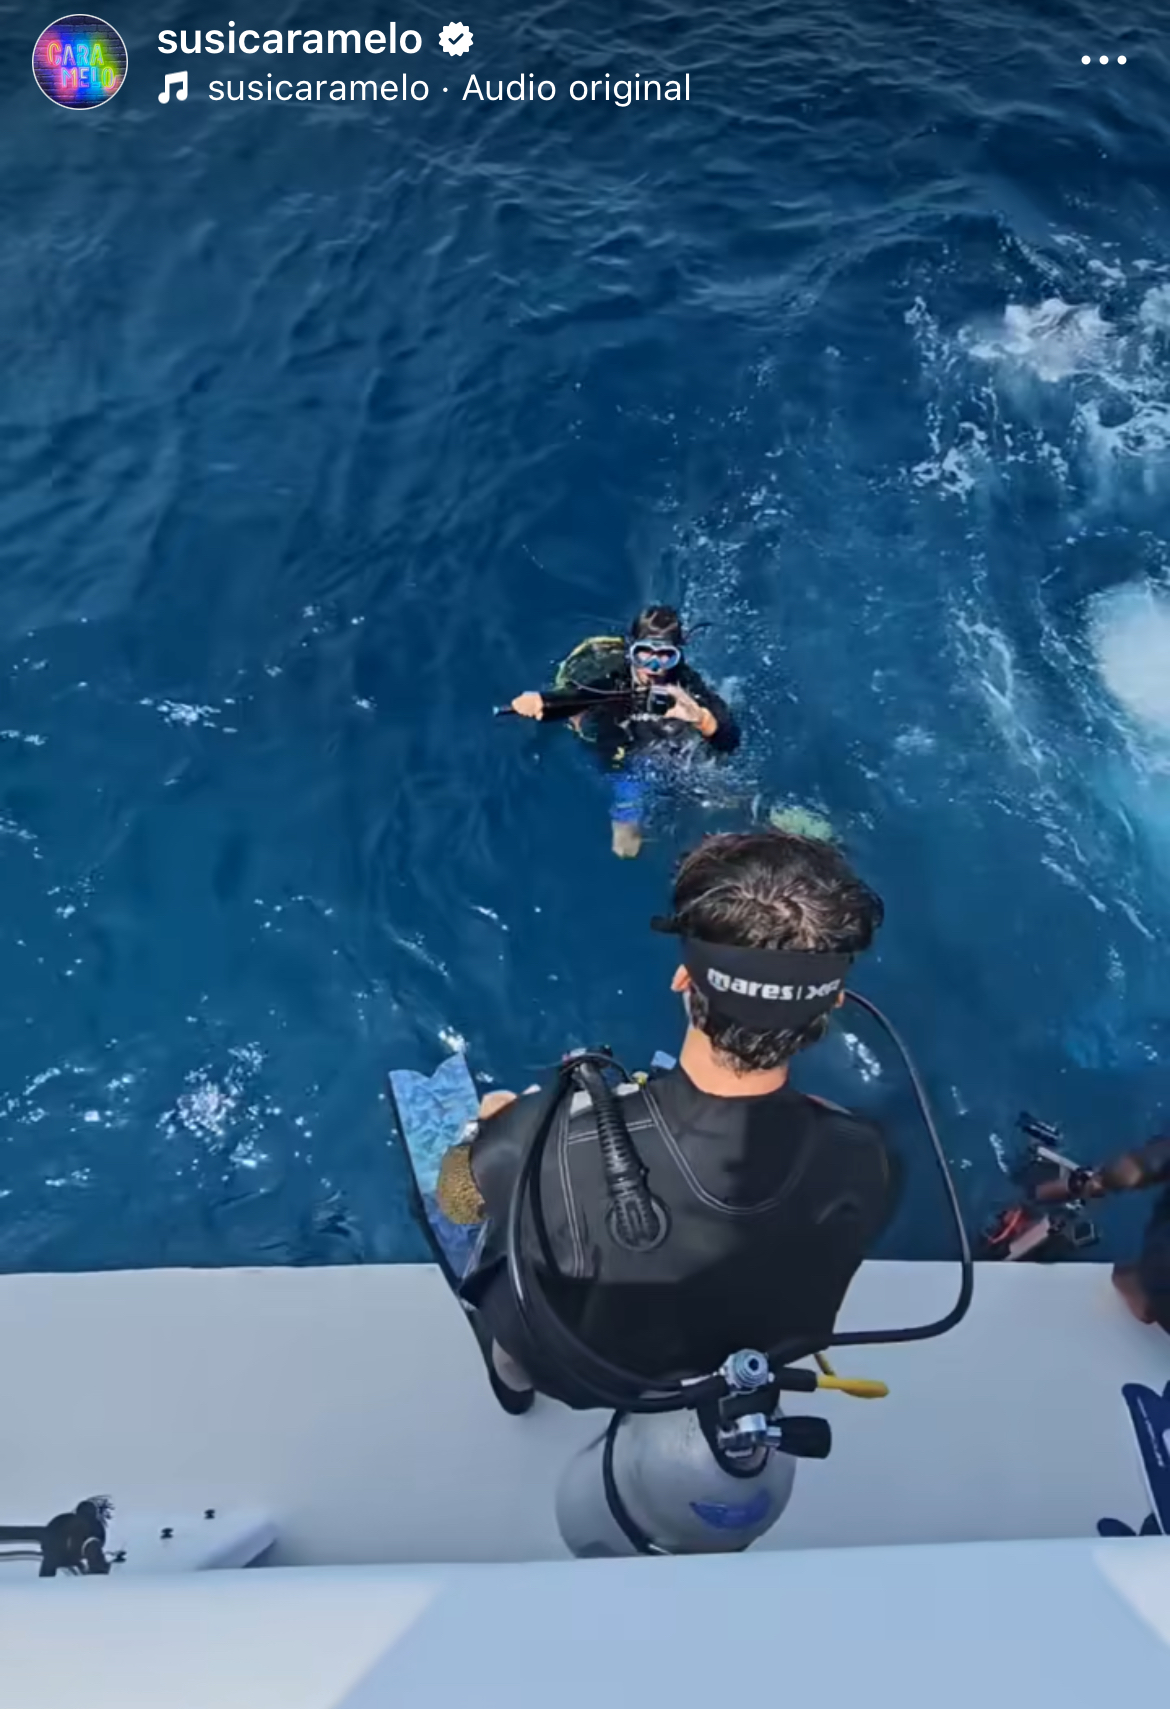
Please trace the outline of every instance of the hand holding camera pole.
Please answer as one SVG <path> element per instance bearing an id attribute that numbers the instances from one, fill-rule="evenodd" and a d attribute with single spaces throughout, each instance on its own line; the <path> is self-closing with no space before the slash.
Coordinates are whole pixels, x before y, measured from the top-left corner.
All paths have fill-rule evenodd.
<path id="1" fill-rule="evenodd" d="M 1078 1203 L 1090 1198 L 1103 1197 L 1108 1189 L 1103 1183 L 1101 1173 L 1078 1167 L 1068 1174 L 1038 1184 L 1031 1195 L 1037 1203 Z"/>
<path id="2" fill-rule="evenodd" d="M 1038 1203 L 1077 1202 L 1156 1186 L 1170 1179 L 1170 1138 L 1156 1138 L 1144 1146 L 1120 1154 L 1094 1170 L 1075 1168 L 1052 1181 L 1040 1184 L 1032 1195 Z"/>
<path id="3" fill-rule="evenodd" d="M 525 692 L 515 697 L 511 703 L 493 708 L 496 717 L 506 716 L 517 716 L 542 720 L 544 713 L 543 696 L 538 692 Z"/>
<path id="4" fill-rule="evenodd" d="M 510 704 L 493 708 L 496 717 L 513 715 L 543 721 L 564 721 L 602 710 L 608 710 L 620 716 L 630 711 L 636 695 L 631 689 L 599 690 L 567 688 L 540 692 L 532 691 L 518 695 Z"/>

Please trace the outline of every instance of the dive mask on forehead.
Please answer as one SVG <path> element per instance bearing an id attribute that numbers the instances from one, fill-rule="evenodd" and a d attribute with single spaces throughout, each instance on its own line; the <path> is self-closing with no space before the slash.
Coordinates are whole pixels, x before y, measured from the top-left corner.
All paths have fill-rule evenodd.
<path id="1" fill-rule="evenodd" d="M 707 942 L 684 935 L 676 918 L 656 916 L 651 922 L 653 930 L 682 938 L 682 960 L 696 988 L 703 992 L 714 1014 L 758 1032 L 776 1032 L 796 1029 L 834 1008 L 841 994 L 853 957 L 846 953 L 750 949 Z"/>

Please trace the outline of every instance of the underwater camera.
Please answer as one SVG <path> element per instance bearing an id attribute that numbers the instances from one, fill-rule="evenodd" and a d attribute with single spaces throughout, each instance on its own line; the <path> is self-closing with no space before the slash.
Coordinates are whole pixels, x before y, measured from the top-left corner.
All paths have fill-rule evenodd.
<path id="1" fill-rule="evenodd" d="M 1008 1175 L 1025 1192 L 1022 1201 L 998 1213 L 983 1231 L 976 1256 L 984 1260 L 1048 1262 L 1071 1258 L 1096 1244 L 1100 1236 L 1095 1225 L 1084 1213 L 1083 1187 L 1090 1173 L 1064 1153 L 1061 1130 L 1025 1112 L 1019 1115 L 1016 1126 L 1026 1141 Z M 1038 1187 L 1059 1181 L 1068 1193 L 1061 1203 L 1039 1202 L 1035 1196 Z"/>

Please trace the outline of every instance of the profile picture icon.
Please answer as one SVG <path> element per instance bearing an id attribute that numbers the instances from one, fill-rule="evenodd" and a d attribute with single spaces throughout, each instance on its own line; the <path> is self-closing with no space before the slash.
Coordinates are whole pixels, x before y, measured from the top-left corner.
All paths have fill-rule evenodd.
<path id="1" fill-rule="evenodd" d="M 91 108 L 104 104 L 116 94 L 125 80 L 128 59 L 126 46 L 118 31 L 103 19 L 89 14 L 70 14 L 57 19 L 42 31 L 34 47 L 32 64 L 35 78 L 43 93 L 57 105 L 68 108 Z"/>

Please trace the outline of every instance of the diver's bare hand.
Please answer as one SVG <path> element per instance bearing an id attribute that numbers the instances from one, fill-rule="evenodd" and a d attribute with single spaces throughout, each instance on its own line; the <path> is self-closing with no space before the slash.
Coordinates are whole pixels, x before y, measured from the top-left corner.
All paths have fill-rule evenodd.
<path id="1" fill-rule="evenodd" d="M 486 1093 L 481 1100 L 478 1111 L 478 1119 L 485 1122 L 518 1100 L 516 1094 L 503 1088 Z M 540 1084 L 533 1084 L 526 1088 L 523 1097 L 540 1092 Z"/>
<path id="2" fill-rule="evenodd" d="M 1125 1153 L 1109 1161 L 1096 1172 L 1100 1193 L 1133 1191 L 1147 1185 L 1147 1178 L 1140 1153 Z"/>
<path id="3" fill-rule="evenodd" d="M 660 690 L 672 698 L 675 704 L 665 716 L 693 725 L 699 729 L 703 735 L 709 738 L 718 727 L 714 714 L 707 708 L 702 707 L 687 691 L 675 684 L 667 684 Z"/>
<path id="4" fill-rule="evenodd" d="M 1108 1190 L 1102 1179 L 1102 1172 L 1084 1170 L 1038 1184 L 1030 1196 L 1038 1203 L 1053 1203 L 1064 1204 L 1074 1200 L 1103 1197 Z"/>
<path id="5" fill-rule="evenodd" d="M 543 718 L 544 710 L 543 698 L 539 692 L 525 692 L 514 698 L 511 703 L 512 711 L 519 716 L 539 720 Z"/>

